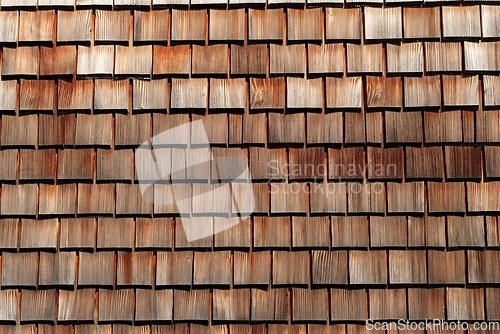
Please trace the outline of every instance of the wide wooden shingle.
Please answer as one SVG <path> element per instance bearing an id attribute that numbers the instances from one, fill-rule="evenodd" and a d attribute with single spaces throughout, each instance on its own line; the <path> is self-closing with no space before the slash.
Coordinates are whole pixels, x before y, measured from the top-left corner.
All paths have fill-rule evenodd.
<path id="1" fill-rule="evenodd" d="M 323 21 L 321 8 L 310 8 L 305 10 L 297 9 L 287 9 L 287 20 L 288 32 L 287 37 L 289 41 L 306 41 L 321 40 L 323 35 L 322 24 Z"/>
<path id="2" fill-rule="evenodd" d="M 136 292 L 136 307 L 135 322 L 148 322 L 150 321 L 155 322 L 171 321 L 173 317 L 173 290 L 154 290 L 138 289 Z"/>
<path id="3" fill-rule="evenodd" d="M 43 290 L 39 291 L 23 290 L 21 294 L 21 322 L 46 322 L 53 323 L 56 316 L 56 290 Z"/>
<path id="4" fill-rule="evenodd" d="M 439 39 L 441 35 L 441 23 L 439 7 L 415 8 L 409 7 L 407 8 L 403 8 L 403 33 L 405 39 Z"/>
<path id="5" fill-rule="evenodd" d="M 305 73 L 306 67 L 306 49 L 304 44 L 281 45 L 271 44 L 270 47 L 270 73 L 278 75 L 291 74 L 300 74 Z"/>
<path id="6" fill-rule="evenodd" d="M 51 253 L 41 252 L 40 255 L 39 274 L 38 281 L 39 286 L 58 287 L 68 286 L 73 287 L 76 282 L 76 276 L 75 272 L 76 262 L 76 252 L 71 252 Z"/>
<path id="7" fill-rule="evenodd" d="M 37 284 L 38 262 L 38 254 L 34 252 L 26 253 L 12 253 L 4 252 L 2 256 L 2 280 L 1 278 L 2 287 L 26 287 L 35 288 Z"/>
<path id="8" fill-rule="evenodd" d="M 47 11 L 40 11 L 34 12 L 24 11 L 20 11 L 19 22 L 19 42 L 31 42 L 38 44 L 45 42 L 52 42 L 54 37 L 55 21 L 56 16 L 54 10 L 49 10 Z"/>
<path id="9" fill-rule="evenodd" d="M 80 321 L 84 322 L 93 321 L 94 317 L 95 301 L 96 294 L 94 289 L 79 289 L 73 291 L 61 290 L 59 296 L 59 305 L 57 319 L 61 322 Z"/>
<path id="10" fill-rule="evenodd" d="M 189 75 L 191 68 L 191 49 L 189 45 L 164 46 L 158 45 L 153 47 L 153 75 Z"/>
<path id="11" fill-rule="evenodd" d="M 231 45 L 231 62 L 230 66 L 231 68 L 230 72 L 234 75 L 265 75 L 267 72 L 269 67 L 268 54 L 269 52 L 267 46 L 263 44 L 257 44 L 253 45 L 240 46 L 236 45 Z"/>
<path id="12" fill-rule="evenodd" d="M 341 41 L 346 40 L 361 40 L 361 31 L 362 27 L 361 22 L 361 8 L 343 8 L 327 7 L 325 10 L 326 17 L 325 24 L 325 34 L 327 40 Z"/>
<path id="13" fill-rule="evenodd" d="M 248 14 L 248 35 L 250 40 L 283 40 L 283 25 L 285 21 L 284 14 L 282 9 L 268 9 L 264 10 L 256 9 L 249 9 Z"/>
<path id="14" fill-rule="evenodd" d="M 3 11 L 0 15 L 0 19 L 2 23 L 0 26 L 0 44 L 9 43 L 15 43 L 18 38 L 18 25 L 19 15 L 17 11 Z"/>
<path id="15" fill-rule="evenodd" d="M 204 41 L 207 33 L 207 10 L 181 10 L 173 9 L 171 15 L 171 21 L 172 25 L 171 30 L 171 37 L 172 41 L 185 43 L 189 41 Z"/>
<path id="16" fill-rule="evenodd" d="M 78 46 L 77 73 L 80 76 L 110 76 L 113 74 L 114 62 L 114 47 L 111 45 L 99 45 L 90 47 Z"/>
<path id="17" fill-rule="evenodd" d="M 92 253 L 80 252 L 78 261 L 78 286 L 113 286 L 116 274 L 115 265 L 115 257 L 114 252 L 102 252 Z"/>
<path id="18" fill-rule="evenodd" d="M 377 250 L 379 251 L 351 251 L 349 255 L 349 279 L 350 284 L 360 284 L 364 285 L 373 284 L 380 284 L 385 285 L 387 282 L 387 256 L 385 251 Z"/>
<path id="19" fill-rule="evenodd" d="M 350 74 L 358 74 L 362 73 L 379 74 L 382 72 L 382 56 L 383 50 L 381 44 L 366 44 L 362 45 L 347 43 L 347 72 Z"/>
<path id="20" fill-rule="evenodd" d="M 250 318 L 250 289 L 232 289 L 230 290 L 214 290 L 213 295 L 213 321 L 248 321 Z"/>
<path id="21" fill-rule="evenodd" d="M 251 291 L 251 319 L 255 321 L 285 321 L 289 318 L 288 296 L 287 289 L 281 288 L 276 288 L 265 291 L 267 290 L 253 289 Z"/>
<path id="22" fill-rule="evenodd" d="M 210 294 L 209 290 L 194 290 L 188 291 L 178 290 L 174 290 L 174 320 L 191 321 L 208 321 L 209 317 L 209 302 Z"/>
<path id="23" fill-rule="evenodd" d="M 2 76 L 28 76 L 32 77 L 38 75 L 39 71 L 39 48 L 31 46 L 23 46 L 25 47 L 11 48 L 3 48 L 2 57 Z"/>
<path id="24" fill-rule="evenodd" d="M 290 109 L 322 109 L 323 105 L 323 86 L 321 78 L 306 80 L 308 79 L 292 78 L 287 78 L 287 107 Z"/>
<path id="25" fill-rule="evenodd" d="M 483 320 L 485 319 L 484 298 L 484 290 L 482 289 L 446 288 L 446 293 L 447 318 L 450 319 Z"/>
<path id="26" fill-rule="evenodd" d="M 116 45 L 115 67 L 114 72 L 116 76 L 132 76 L 149 77 L 152 73 L 152 53 L 153 51 L 152 46 L 146 46 L 128 47 Z"/>
<path id="27" fill-rule="evenodd" d="M 443 37 L 446 38 L 469 39 L 481 38 L 480 15 L 480 6 L 466 6 L 462 7 L 450 6 L 446 6 L 442 8 L 443 26 Z"/>
<path id="28" fill-rule="evenodd" d="M 339 250 L 341 251 L 312 251 L 312 273 L 311 277 L 313 285 L 344 285 L 348 284 L 348 269 L 349 265 L 348 260 L 348 255 L 347 251 Z"/>
<path id="29" fill-rule="evenodd" d="M 327 303 L 328 295 L 326 289 L 321 289 L 313 290 L 298 288 L 292 288 L 292 303 L 293 307 L 292 312 L 292 318 L 296 321 L 320 321 L 325 322 L 328 317 L 328 311 L 326 307 L 322 307 Z"/>
<path id="30" fill-rule="evenodd" d="M 245 9 L 219 10 L 211 10 L 209 12 L 209 39 L 212 41 L 240 41 L 244 40 L 245 28 Z"/>
<path id="31" fill-rule="evenodd" d="M 462 49 L 460 43 L 456 42 L 446 42 L 442 43 L 438 42 L 427 42 L 424 44 L 425 56 L 425 68 L 427 72 L 460 72 L 462 69 Z"/>
<path id="32" fill-rule="evenodd" d="M 402 16 L 400 7 L 386 8 L 366 7 L 364 14 L 365 21 L 364 23 L 366 40 L 381 40 L 402 39 Z"/>
<path id="33" fill-rule="evenodd" d="M 149 44 L 167 40 L 168 38 L 170 25 L 168 11 L 166 10 L 144 11 L 136 10 L 134 13 L 134 43 L 145 43 Z"/>
<path id="34" fill-rule="evenodd" d="M 134 290 L 107 290 L 99 289 L 99 322 L 119 322 L 132 323 L 134 318 L 135 298 Z"/>
<path id="35" fill-rule="evenodd" d="M 111 42 L 114 43 L 125 42 L 129 40 L 130 12 L 128 11 L 118 11 L 96 10 L 95 15 L 95 28 L 94 37 L 96 42 L 101 43 Z"/>
<path id="36" fill-rule="evenodd" d="M 399 45 L 387 44 L 387 72 L 391 74 L 421 74 L 423 71 L 423 43 L 406 43 Z"/>

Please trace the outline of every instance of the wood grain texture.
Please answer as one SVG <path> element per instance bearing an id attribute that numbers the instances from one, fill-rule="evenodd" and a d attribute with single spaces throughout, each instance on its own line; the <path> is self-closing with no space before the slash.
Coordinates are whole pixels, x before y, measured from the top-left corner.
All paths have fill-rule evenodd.
<path id="1" fill-rule="evenodd" d="M 18 12 L 14 11 L 3 11 L 0 15 L 0 22 L 2 22 L 0 25 L 0 43 L 15 43 L 18 38 L 19 16 Z"/>
<path id="2" fill-rule="evenodd" d="M 274 285 L 307 285 L 310 280 L 310 258 L 308 252 L 301 251 L 297 252 L 273 251 L 272 258 L 273 256 L 272 281 Z"/>
<path id="3" fill-rule="evenodd" d="M 248 34 L 250 40 L 283 40 L 284 34 L 283 25 L 285 21 L 284 13 L 282 9 L 270 9 L 266 10 L 254 9 L 249 9 L 248 14 Z"/>
<path id="4" fill-rule="evenodd" d="M 90 253 L 82 252 L 79 254 L 78 271 L 78 286 L 114 286 L 116 272 L 115 271 L 115 259 L 114 252 L 104 252 Z"/>
<path id="5" fill-rule="evenodd" d="M 287 24 L 288 28 L 287 39 L 291 41 L 317 41 L 322 39 L 323 35 L 323 14 L 321 8 L 310 8 L 305 10 L 297 9 L 287 9 Z"/>
<path id="6" fill-rule="evenodd" d="M 447 316 L 450 319 L 480 320 L 485 318 L 484 301 L 484 290 L 481 289 L 446 288 Z"/>
<path id="7" fill-rule="evenodd" d="M 52 42 L 54 37 L 55 21 L 56 16 L 54 10 L 50 10 L 46 11 L 40 11 L 36 12 L 20 11 L 19 18 L 19 42 Z"/>
<path id="8" fill-rule="evenodd" d="M 466 207 L 465 198 L 465 184 L 458 182 L 440 183 L 438 182 L 428 182 L 427 186 L 428 196 L 428 209 L 430 213 L 445 212 L 464 212 Z"/>
<path id="9" fill-rule="evenodd" d="M 460 72 L 462 69 L 462 51 L 460 43 L 454 42 L 443 43 L 435 42 L 427 42 L 424 44 L 425 56 L 425 67 L 427 72 Z"/>
<path id="10" fill-rule="evenodd" d="M 71 321 L 92 321 L 94 317 L 95 303 L 96 294 L 94 289 L 81 289 L 72 291 L 64 290 L 60 291 L 58 300 L 59 304 L 57 319 L 62 322 Z"/>
<path id="11" fill-rule="evenodd" d="M 368 315 L 368 303 L 367 301 L 368 295 L 364 289 L 355 289 L 351 290 L 343 289 L 331 289 L 331 306 L 332 304 L 330 319 L 334 321 L 357 320 L 364 320 Z"/>
<path id="12" fill-rule="evenodd" d="M 305 73 L 306 67 L 306 50 L 305 45 L 298 44 L 286 45 L 282 45 L 270 44 L 270 74 L 298 74 Z"/>
<path id="13" fill-rule="evenodd" d="M 399 45 L 387 44 L 387 72 L 393 74 L 407 73 L 420 74 L 423 72 L 423 44 L 418 42 L 416 43 L 406 43 Z"/>
<path id="14" fill-rule="evenodd" d="M 38 254 L 33 252 L 27 253 L 9 253 L 5 252 L 2 256 L 2 286 L 9 287 L 29 287 L 34 288 L 37 284 L 38 262 Z"/>
<path id="15" fill-rule="evenodd" d="M 114 47 L 110 45 L 101 45 L 92 47 L 79 46 L 77 50 L 78 51 L 77 64 L 77 74 L 80 76 L 110 76 L 113 74 L 114 62 Z"/>
<path id="16" fill-rule="evenodd" d="M 40 252 L 39 276 L 38 281 L 39 286 L 57 287 L 66 286 L 73 287 L 76 282 L 76 261 L 77 257 L 76 252 L 63 252 L 54 254 L 50 253 Z"/>
<path id="17" fill-rule="evenodd" d="M 152 46 L 146 46 L 128 47 L 116 45 L 115 65 L 114 74 L 120 76 L 139 76 L 149 78 L 152 73 Z"/>
<path id="18" fill-rule="evenodd" d="M 230 66 L 231 68 L 231 74 L 236 75 L 264 75 L 267 73 L 269 66 L 269 51 L 266 45 L 260 44 L 253 44 L 251 45 L 242 46 L 236 45 L 231 45 L 231 56 L 230 54 L 231 62 Z M 249 79 L 254 81 L 254 78 Z"/>
<path id="19" fill-rule="evenodd" d="M 473 39 L 481 37 L 481 30 L 479 18 L 480 14 L 480 7 L 478 6 L 457 7 L 451 6 L 447 6 L 442 8 L 442 15 L 443 37 L 446 38 Z"/>
<path id="20" fill-rule="evenodd" d="M 207 29 L 207 10 L 192 10 L 188 11 L 184 10 L 175 10 L 177 9 L 172 10 L 171 17 L 172 24 L 171 37 L 172 41 L 203 41 L 206 39 Z"/>
<path id="21" fill-rule="evenodd" d="M 129 40 L 130 15 L 130 11 L 118 11 L 96 10 L 95 15 L 95 30 L 94 35 L 95 41 L 104 43 L 105 42 L 125 42 Z"/>
<path id="22" fill-rule="evenodd" d="M 21 307 L 21 322 L 33 322 L 37 321 L 53 323 L 56 316 L 56 290 L 44 290 L 40 291 L 22 290 Z"/>
<path id="23" fill-rule="evenodd" d="M 157 322 L 170 321 L 173 317 L 173 291 L 168 289 L 159 291 L 142 289 L 136 289 L 136 308 L 135 321 L 140 322 L 144 322 L 148 321 Z M 148 333 L 147 327 L 143 329 Z"/>
<path id="24" fill-rule="evenodd" d="M 346 285 L 348 282 L 348 255 L 347 251 L 339 250 L 341 251 L 312 251 L 312 283 L 316 285 Z"/>
<path id="25" fill-rule="evenodd" d="M 191 285 L 193 278 L 193 252 L 187 251 L 181 252 L 158 252 L 157 256 L 156 277 L 156 285 L 161 286 Z"/>
<path id="26" fill-rule="evenodd" d="M 380 44 L 369 44 L 363 45 L 353 44 L 347 43 L 347 72 L 350 74 L 365 73 L 369 73 L 378 74 L 382 72 L 382 49 Z"/>
<path id="27" fill-rule="evenodd" d="M 350 284 L 360 284 L 364 285 L 371 284 L 381 284 L 385 285 L 387 282 L 387 263 L 386 258 L 387 256 L 385 251 L 378 250 L 369 252 L 363 251 L 351 251 L 349 255 L 349 280 Z"/>
<path id="28" fill-rule="evenodd" d="M 326 7 L 325 12 L 326 17 L 325 24 L 325 35 L 327 40 L 332 40 L 336 41 L 345 40 L 352 40 L 356 41 L 361 39 L 361 31 L 362 27 L 361 20 L 361 10 L 358 8 L 346 8 L 342 9 L 333 7 Z"/>
<path id="29" fill-rule="evenodd" d="M 39 215 L 65 215 L 74 214 L 76 211 L 76 184 L 49 185 L 41 184 L 39 190 Z"/>
<path id="30" fill-rule="evenodd" d="M 322 307 L 328 298 L 327 289 L 319 289 L 313 290 L 298 288 L 292 288 L 292 318 L 296 321 L 326 321 L 328 317 L 328 311 L 326 308 Z"/>
<path id="31" fill-rule="evenodd" d="M 287 80 L 287 108 L 292 109 L 322 109 L 324 103 L 323 98 L 323 83 L 321 79 L 307 79 L 293 78 L 289 77 Z"/>
<path id="32" fill-rule="evenodd" d="M 415 8 L 409 7 L 403 9 L 403 33 L 405 39 L 439 39 L 441 35 L 441 21 L 439 7 Z"/>
<path id="33" fill-rule="evenodd" d="M 99 320 L 104 322 L 108 321 L 131 323 L 134 318 L 134 309 L 135 295 L 133 290 L 109 290 L 99 289 Z"/>
<path id="34" fill-rule="evenodd" d="M 57 16 L 57 42 L 80 43 L 90 42 L 91 38 L 92 20 L 92 14 L 91 10 L 78 10 L 74 11 L 58 11 Z"/>
<path id="35" fill-rule="evenodd" d="M 400 7 L 386 8 L 366 7 L 364 13 L 365 38 L 368 40 L 388 40 L 395 39 L 397 40 L 402 38 L 402 11 Z"/>
<path id="36" fill-rule="evenodd" d="M 39 71 L 39 51 L 37 47 L 25 46 L 26 47 L 12 48 L 4 48 L 2 55 L 2 76 L 34 76 L 38 75 Z"/>
<path id="37" fill-rule="evenodd" d="M 96 240 L 96 229 L 97 225 L 94 218 L 68 218 L 64 219 L 61 219 L 60 234 L 60 249 L 68 250 L 73 249 L 91 250 L 94 249 Z"/>

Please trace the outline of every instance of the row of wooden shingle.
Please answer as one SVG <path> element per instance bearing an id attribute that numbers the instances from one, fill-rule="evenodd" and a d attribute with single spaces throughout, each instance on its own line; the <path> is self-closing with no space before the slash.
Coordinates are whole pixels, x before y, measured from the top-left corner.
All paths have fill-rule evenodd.
<path id="1" fill-rule="evenodd" d="M 0 13 L 0 43 L 33 42 L 52 43 L 57 32 L 56 42 L 83 43 L 91 41 L 129 43 L 129 30 L 133 29 L 134 42 L 140 43 L 175 42 L 195 41 L 200 42 L 243 41 L 247 39 L 251 41 L 267 40 L 272 41 L 307 41 L 336 40 L 373 41 L 411 39 L 437 39 L 444 38 L 470 40 L 485 38 L 500 38 L 499 18 L 500 6 L 477 6 L 451 6 L 422 8 L 385 8 L 371 7 L 342 9 L 344 8 L 286 9 L 248 10 L 248 24 L 246 9 L 220 10 L 180 10 L 176 9 L 146 12 L 136 11 L 132 14 L 134 22 L 132 29 L 130 11 L 116 11 L 96 10 L 94 19 L 91 10 L 81 10 L 73 12 L 61 11 L 46 11 L 31 12 L 25 11 Z"/>
<path id="2" fill-rule="evenodd" d="M 57 84 L 52 80 L 21 80 L 19 86 L 15 80 L 0 81 L 0 110 L 8 113 L 18 110 L 28 113 L 33 112 L 59 111 L 64 112 L 125 112 L 130 109 L 139 112 L 165 112 L 169 110 L 173 112 L 203 112 L 207 110 L 216 111 L 242 112 L 249 109 L 253 112 L 279 111 L 286 109 L 291 113 L 309 111 L 359 110 L 366 107 L 370 110 L 430 109 L 435 110 L 442 107 L 448 110 L 475 109 L 482 105 L 487 110 L 500 107 L 500 76 L 484 76 L 480 82 L 479 76 L 436 75 L 421 77 L 379 77 L 369 76 L 364 80 L 360 77 L 307 79 L 303 78 L 251 78 L 248 83 L 244 78 L 228 79 L 167 79 L 147 81 L 133 80 L 132 84 L 127 80 L 78 80 L 70 82 L 59 80 Z"/>
<path id="3" fill-rule="evenodd" d="M 132 253 L 107 251 L 94 253 L 77 252 L 39 253 L 2 253 L 2 289 L 57 287 L 116 287 L 196 287 L 217 286 L 222 288 L 250 286 L 272 287 L 287 286 L 355 286 L 418 285 L 422 286 L 451 285 L 492 285 L 500 283 L 500 274 L 497 269 L 500 262 L 500 250 L 479 251 L 475 250 L 445 252 L 438 250 L 350 250 L 328 251 L 314 250 L 293 252 L 283 251 L 246 252 L 232 251 L 200 252 L 183 251 L 171 252 L 136 252 Z"/>
<path id="4" fill-rule="evenodd" d="M 464 72 L 471 75 L 479 73 L 496 73 L 500 71 L 500 42 L 464 42 L 464 50 L 459 42 L 417 42 L 394 45 L 389 43 L 385 49 L 382 44 L 308 44 L 277 45 L 255 44 L 244 46 L 222 44 L 206 46 L 197 45 L 157 46 L 123 46 L 103 45 L 90 47 L 84 46 L 69 46 L 47 47 L 23 46 L 18 48 L 3 48 L 2 76 L 4 80 L 17 77 L 70 77 L 75 74 L 79 77 L 110 77 L 114 75 L 118 77 L 144 77 L 142 78 L 173 76 L 225 76 L 229 74 L 236 76 L 248 75 L 253 76 L 281 76 L 285 75 L 302 76 L 307 73 L 310 77 L 321 76 L 341 76 L 344 72 L 350 76 L 362 74 L 380 76 L 384 73 L 394 76 L 404 74 L 416 75 L 441 73 L 452 74 Z"/>
<path id="5" fill-rule="evenodd" d="M 269 149 L 260 147 L 244 148 L 213 148 L 211 153 L 206 148 L 155 148 L 155 154 L 163 159 L 157 163 L 164 173 L 165 179 L 177 182 L 214 182 L 220 179 L 218 169 L 222 169 L 225 157 L 237 159 L 249 167 L 249 176 L 253 182 L 265 182 L 277 180 L 301 181 L 310 180 L 317 182 L 347 180 L 424 180 L 488 180 L 500 178 L 498 159 L 500 155 L 500 147 L 496 146 L 477 147 L 467 146 L 432 146 L 430 147 L 397 147 L 391 148 L 369 147 L 326 148 L 321 147 L 299 148 L 283 148 Z M 0 158 L 3 163 L 0 173 L 0 181 L 8 183 L 18 180 L 23 183 L 36 182 L 66 181 L 89 182 L 95 179 L 99 182 L 114 181 L 129 183 L 140 178 L 133 171 L 142 165 L 143 155 L 138 151 L 135 155 L 132 149 L 115 150 L 82 148 L 84 149 L 46 149 L 40 150 L 20 149 L 0 150 Z M 230 173 L 234 180 L 246 182 L 247 176 L 238 168 L 239 164 L 232 164 L 226 167 L 236 169 L 235 173 Z M 211 154 L 215 159 L 199 168 L 191 167 L 195 162 L 202 161 L 198 156 L 205 157 L 208 162 Z"/>
<path id="6" fill-rule="evenodd" d="M 211 236 L 189 243 L 184 234 L 185 218 L 112 218 L 106 217 L 92 218 L 69 218 L 36 220 L 26 219 L 0 219 L 0 251 L 31 250 L 64 251 L 79 250 L 135 250 L 141 252 L 165 250 L 174 248 L 178 250 L 187 249 L 258 249 L 347 249 L 421 249 L 425 248 L 438 249 L 500 249 L 500 241 L 498 217 L 494 216 L 409 216 L 371 216 L 316 216 L 312 217 L 296 216 L 267 217 L 258 216 L 241 221 L 237 218 L 223 218 L 205 219 L 204 227 L 218 232 Z M 234 226 L 230 229 L 223 229 L 228 226 Z"/>
<path id="7" fill-rule="evenodd" d="M 19 117 L 2 115 L 1 147 L 6 148 L 17 147 L 77 147 L 126 148 L 136 147 L 155 136 L 175 126 L 189 122 L 191 117 L 193 121 L 202 120 L 210 143 L 214 146 L 246 146 L 250 144 L 261 146 L 267 143 L 276 147 L 298 144 L 312 146 L 322 145 L 337 146 L 344 144 L 357 146 L 386 144 L 390 146 L 425 144 L 462 143 L 487 145 L 500 143 L 500 110 L 473 113 L 469 111 L 443 112 L 381 112 L 365 113 L 353 112 L 322 114 L 288 114 L 266 113 L 237 115 L 223 113 L 203 116 L 183 114 L 176 115 L 156 114 L 121 115 L 103 114 L 30 115 Z M 195 134 L 186 133 L 186 136 L 179 137 L 176 145 L 191 143 L 196 144 L 207 144 Z M 486 177 L 496 177 L 495 165 L 489 165 Z M 153 138 L 154 146 L 160 147 L 169 145 Z M 430 178 L 441 178 L 442 174 L 430 172 Z M 487 154 L 491 157 L 495 150 L 489 147 Z M 151 120 L 154 126 L 151 131 Z"/>
<path id="8" fill-rule="evenodd" d="M 354 321 L 393 319 L 403 319 L 420 320 L 432 317 L 449 320 L 487 320 L 491 321 L 500 319 L 499 304 L 500 288 L 481 288 L 469 289 L 448 287 L 432 289 L 377 289 L 361 290 L 323 289 L 310 290 L 301 288 L 264 290 L 253 289 L 215 290 L 133 290 L 129 289 L 119 290 L 88 289 L 73 291 L 60 291 L 58 295 L 56 290 L 32 291 L 28 290 L 0 292 L 0 297 L 6 303 L 8 308 L 0 312 L 0 320 L 13 323 L 19 318 L 21 323 L 40 322 L 54 323 L 56 319 L 61 323 L 82 322 L 94 322 L 94 312 L 99 323 L 124 323 L 128 324 L 145 322 L 200 321 L 226 322 L 230 321 L 253 322 L 267 321 L 272 322 L 301 322 Z"/>

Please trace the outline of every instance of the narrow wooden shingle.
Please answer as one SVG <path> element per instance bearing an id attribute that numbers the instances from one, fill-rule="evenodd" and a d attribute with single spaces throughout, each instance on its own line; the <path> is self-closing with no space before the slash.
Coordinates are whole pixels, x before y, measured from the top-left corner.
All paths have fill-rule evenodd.
<path id="1" fill-rule="evenodd" d="M 454 6 L 446 6 L 442 8 L 443 30 L 443 37 L 446 38 L 473 39 L 481 37 L 480 16 L 480 5 L 474 6 L 466 6 L 462 7 Z"/>
<path id="2" fill-rule="evenodd" d="M 0 15 L 0 20 L 2 23 L 0 26 L 0 43 L 16 43 L 18 36 L 18 25 L 19 15 L 17 11 L 3 11 Z"/>
<path id="3" fill-rule="evenodd" d="M 379 251 L 372 250 L 370 251 L 351 251 L 349 255 L 349 280 L 350 284 L 360 284 L 364 285 L 371 284 L 381 284 L 385 285 L 387 282 L 387 258 L 386 251 L 377 250 Z"/>
<path id="4" fill-rule="evenodd" d="M 283 25 L 285 21 L 284 17 L 284 13 L 282 9 L 268 9 L 264 10 L 258 9 L 249 9 L 248 14 L 248 34 L 250 40 L 283 40 Z"/>
<path id="5" fill-rule="evenodd" d="M 348 284 L 348 271 L 349 267 L 347 251 L 342 250 L 340 251 L 313 251 L 312 254 L 312 275 L 311 273 L 312 284 L 317 285 L 344 285 Z"/>
<path id="6" fill-rule="evenodd" d="M 19 219 L 0 219 L 0 250 L 13 250 L 17 249 L 18 244 L 19 226 Z"/>
<path id="7" fill-rule="evenodd" d="M 328 7 L 324 9 L 326 14 L 325 29 L 326 40 L 342 41 L 347 40 L 361 40 L 361 31 L 362 27 L 361 22 L 361 8 L 340 8 Z"/>
<path id="8" fill-rule="evenodd" d="M 439 7 L 415 8 L 409 7 L 407 8 L 403 8 L 403 22 L 404 24 L 403 31 L 405 39 L 439 39 L 441 35 L 441 23 Z"/>
<path id="9" fill-rule="evenodd" d="M 134 318 L 135 298 L 134 290 L 109 290 L 99 289 L 99 322 L 119 322 L 132 323 Z"/>
<path id="10" fill-rule="evenodd" d="M 17 291 L 13 290 L 5 290 L 0 292 L 0 305 L 2 305 L 2 308 L 0 312 L 0 321 L 10 323 L 15 323 L 18 315 L 18 302 Z"/>
<path id="11" fill-rule="evenodd" d="M 323 20 L 323 16 L 321 8 L 309 8 L 304 10 L 300 9 L 287 9 L 287 24 L 288 28 L 287 39 L 291 41 L 308 41 L 321 40 L 323 35 L 322 24 Z"/>

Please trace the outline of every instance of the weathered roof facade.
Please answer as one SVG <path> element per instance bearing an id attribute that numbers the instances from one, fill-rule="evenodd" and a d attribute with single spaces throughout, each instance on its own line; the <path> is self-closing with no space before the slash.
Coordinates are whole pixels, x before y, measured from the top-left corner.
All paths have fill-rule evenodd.
<path id="1" fill-rule="evenodd" d="M 0 0 L 0 334 L 241 334 L 358 334 L 368 332 L 365 321 L 444 319 L 451 321 L 500 321 L 500 8 L 495 1 L 371 0 L 93 0 Z M 142 151 L 145 142 L 167 161 L 160 171 L 169 181 L 152 184 L 146 197 L 138 173 L 151 167 Z M 167 142 L 161 141 L 162 132 L 201 120 L 207 134 L 189 130 Z M 243 160 L 248 166 L 249 176 L 219 167 L 219 157 Z M 225 171 L 234 180 L 229 197 L 213 185 Z M 210 226 L 211 235 L 193 241 L 186 226 Z M 252 202 L 251 214 L 244 217 L 235 197 Z M 469 334 L 499 334 L 500 326 L 486 331 L 469 330 Z M 205 167 L 188 168 L 206 162 L 206 153 L 215 156 Z M 430 333 L 466 333 L 434 329 Z M 209 192 L 211 199 L 197 197 Z"/>

